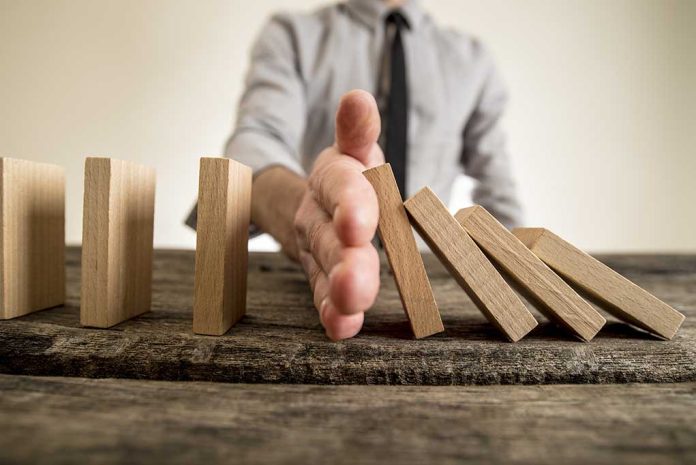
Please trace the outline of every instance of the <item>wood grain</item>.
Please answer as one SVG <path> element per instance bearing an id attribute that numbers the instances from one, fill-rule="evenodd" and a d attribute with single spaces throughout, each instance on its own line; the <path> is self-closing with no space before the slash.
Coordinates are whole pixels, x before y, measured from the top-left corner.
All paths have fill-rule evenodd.
<path id="1" fill-rule="evenodd" d="M 670 341 L 661 340 L 608 316 L 609 321 L 590 344 L 579 341 L 555 325 L 544 321 L 518 344 L 505 343 L 500 332 L 490 325 L 434 255 L 426 253 L 423 257 L 446 329 L 443 333 L 416 341 L 403 315 L 400 298 L 383 255 L 381 273 L 382 286 L 376 303 L 366 315 L 363 330 L 356 338 L 336 343 L 327 340 L 313 304 L 310 290 L 301 267 L 276 253 L 250 253 L 249 262 L 247 313 L 230 334 L 220 337 L 198 336 L 191 332 L 192 300 L 195 256 L 193 251 L 155 251 L 152 311 L 107 330 L 81 328 L 79 319 L 80 249 L 67 247 L 67 305 L 0 323 L 0 373 L 57 376 L 266 383 L 433 385 L 667 382 L 696 381 L 696 317 L 696 256 L 664 255 L 600 256 L 602 261 L 688 316 L 678 334 Z"/>
<path id="2" fill-rule="evenodd" d="M 155 183 L 155 170 L 136 163 L 108 158 L 88 157 L 85 163 L 85 175 L 83 221 L 81 323 L 85 326 L 108 328 L 149 310 L 151 301 Z"/>
<path id="3" fill-rule="evenodd" d="M 581 289 L 613 315 L 638 327 L 667 339 L 672 339 L 685 319 L 684 315 L 613 270 L 546 229 L 538 228 L 518 228 L 512 232 L 536 255 L 559 274 Z"/>
<path id="4" fill-rule="evenodd" d="M 200 166 L 197 227 L 196 262 L 193 313 L 193 331 L 198 334 L 222 335 L 243 316 L 246 310 L 246 298 L 248 255 L 248 235 L 250 220 L 252 173 L 251 168 L 228 158 L 201 158 Z"/>
<path id="5" fill-rule="evenodd" d="M 0 158 L 0 319 L 7 319 L 63 304 L 65 300 L 65 183 L 64 168 L 54 165 L 9 158 Z"/>
<path id="6" fill-rule="evenodd" d="M 446 207 L 429 188 L 425 187 L 403 203 L 413 221 L 414 226 L 433 251 L 450 271 L 452 275 L 493 325 L 503 332 L 509 340 L 516 342 L 537 326 L 537 322 L 517 296 L 465 231 L 448 211 Z"/>
<path id="7" fill-rule="evenodd" d="M 232 456 L 236 464 L 357 464 L 464 464 L 593 464 L 621 465 L 687 464 L 696 462 L 696 383 L 673 384 L 440 387 L 263 385 L 46 378 L 0 376 L 0 463 L 158 464 L 229 463 Z"/>
<path id="8" fill-rule="evenodd" d="M 600 314 L 526 247 L 509 231 L 481 206 L 473 206 L 456 212 L 455 218 L 480 247 L 495 262 L 504 269 L 511 278 L 521 285 L 545 316 L 561 325 L 585 341 L 591 340 L 599 331 L 606 322 L 605 318 Z"/>
<path id="9" fill-rule="evenodd" d="M 427 274 L 402 202 L 400 193 L 390 165 L 385 164 L 368 170 L 363 173 L 375 190 L 378 198 L 380 215 L 378 227 L 378 233 L 384 247 L 401 299 L 402 305 L 411 325 L 412 330 L 416 338 L 422 338 L 444 331 L 440 315 Z"/>

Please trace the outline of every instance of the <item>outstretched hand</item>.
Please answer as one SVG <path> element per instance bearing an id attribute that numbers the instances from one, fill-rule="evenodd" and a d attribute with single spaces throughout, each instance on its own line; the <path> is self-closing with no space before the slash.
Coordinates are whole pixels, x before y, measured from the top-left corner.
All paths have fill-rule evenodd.
<path id="1" fill-rule="evenodd" d="M 379 256 L 371 242 L 376 230 L 379 216 L 377 199 L 374 189 L 362 174 L 364 170 L 384 163 L 384 156 L 377 143 L 380 130 L 380 118 L 375 99 L 365 91 L 355 90 L 343 95 L 336 116 L 336 142 L 318 155 L 308 180 L 308 186 L 294 220 L 299 258 L 306 273 L 313 292 L 314 302 L 327 335 L 332 341 L 353 337 L 360 331 L 364 320 L 364 312 L 374 304 L 379 288 Z"/>

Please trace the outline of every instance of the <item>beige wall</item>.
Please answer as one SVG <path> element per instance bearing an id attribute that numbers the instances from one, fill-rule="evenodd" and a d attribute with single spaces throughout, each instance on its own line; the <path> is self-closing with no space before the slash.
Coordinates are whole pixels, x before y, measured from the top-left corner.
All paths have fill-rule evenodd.
<path id="1" fill-rule="evenodd" d="M 696 188 L 693 181 L 696 171 L 696 1 L 594 0 L 457 1 L 434 0 L 423 2 L 438 20 L 479 35 L 493 49 L 513 96 L 506 123 L 529 224 L 549 226 L 588 250 L 696 251 Z M 291 0 L 232 1 L 223 0 L 0 0 L 0 151 L 1 155 L 58 163 L 67 167 L 67 239 L 74 244 L 81 240 L 82 169 L 84 155 L 104 155 L 141 161 L 157 167 L 158 180 L 155 240 L 158 246 L 194 247 L 195 236 L 180 223 L 196 196 L 198 156 L 218 154 L 230 129 L 247 62 L 247 50 L 263 20 L 275 9 L 311 8 L 324 2 Z M 466 202 L 466 181 L 459 186 L 459 203 Z"/>

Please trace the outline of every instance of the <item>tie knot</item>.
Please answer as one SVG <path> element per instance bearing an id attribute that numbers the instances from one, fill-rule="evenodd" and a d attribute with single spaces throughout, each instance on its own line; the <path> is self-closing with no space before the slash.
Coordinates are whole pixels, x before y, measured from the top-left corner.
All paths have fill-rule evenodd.
<path id="1" fill-rule="evenodd" d="M 393 24 L 400 30 L 405 29 L 409 29 L 410 27 L 408 22 L 401 12 L 398 10 L 392 10 L 386 18 L 386 24 Z"/>

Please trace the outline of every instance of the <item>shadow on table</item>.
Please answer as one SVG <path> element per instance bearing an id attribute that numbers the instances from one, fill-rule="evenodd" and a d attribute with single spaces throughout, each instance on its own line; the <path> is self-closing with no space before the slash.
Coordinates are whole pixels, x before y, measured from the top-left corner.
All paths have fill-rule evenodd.
<path id="1" fill-rule="evenodd" d="M 475 319 L 467 318 L 444 318 L 443 323 L 445 328 L 444 332 L 429 337 L 426 339 L 459 339 L 473 341 L 510 342 L 492 324 Z M 414 339 L 409 323 L 405 320 L 391 320 L 368 323 L 367 321 L 360 335 L 364 336 L 409 340 Z M 622 322 L 608 321 L 592 341 L 598 341 L 605 339 L 626 339 L 659 341 L 663 340 L 644 331 Z M 539 325 L 520 341 L 552 341 L 583 342 L 558 325 L 547 321 L 540 321 Z"/>

